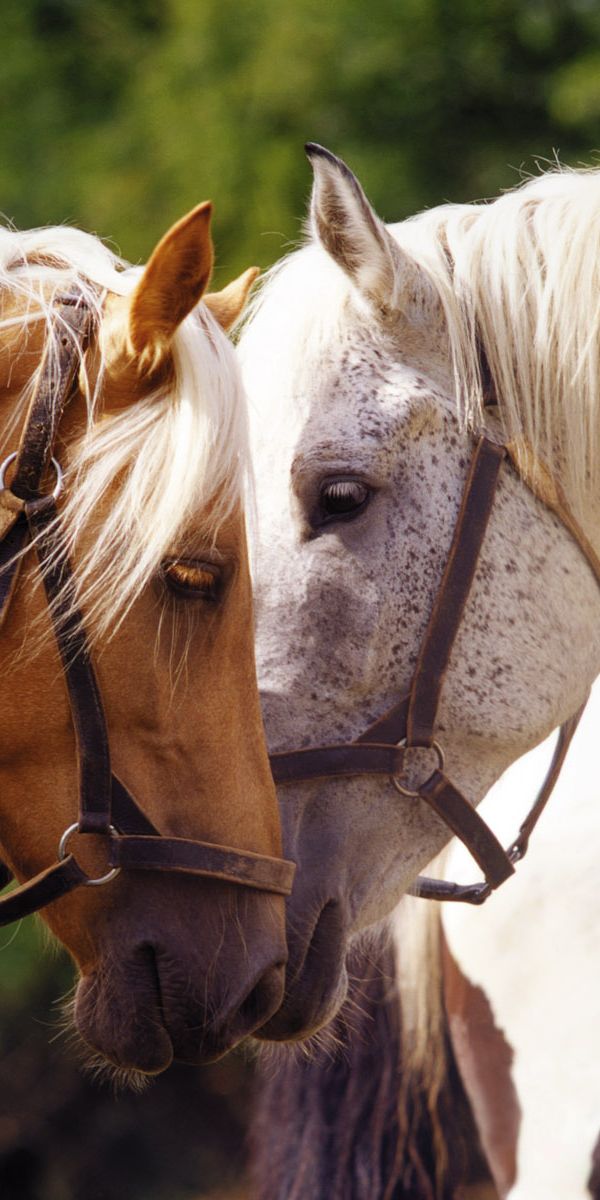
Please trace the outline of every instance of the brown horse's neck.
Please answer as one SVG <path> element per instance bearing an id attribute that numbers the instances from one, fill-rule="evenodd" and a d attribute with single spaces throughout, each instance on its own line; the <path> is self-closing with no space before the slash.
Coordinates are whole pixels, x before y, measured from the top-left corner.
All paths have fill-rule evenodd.
<path id="1" fill-rule="evenodd" d="M 424 1095 L 406 1087 L 401 1061 L 401 1012 L 394 984 L 395 968 L 393 949 L 385 943 L 377 952 L 369 941 L 364 952 L 354 952 L 348 964 L 350 980 L 349 997 L 333 1025 L 331 1039 L 307 1058 L 291 1050 L 275 1073 L 269 1069 L 260 1083 L 260 1100 L 252 1138 L 257 1200 L 375 1200 L 453 1200 L 457 1184 L 486 1177 L 470 1112 L 450 1054 L 447 1080 L 432 1115 Z M 449 1161 L 442 1181 L 433 1158 L 433 1121 L 439 1124 L 447 1144 Z"/>

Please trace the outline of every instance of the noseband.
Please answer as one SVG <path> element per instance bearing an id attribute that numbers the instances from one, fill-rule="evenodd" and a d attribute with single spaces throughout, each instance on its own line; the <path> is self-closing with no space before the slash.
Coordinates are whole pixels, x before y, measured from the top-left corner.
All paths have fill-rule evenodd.
<path id="1" fill-rule="evenodd" d="M 271 764 L 276 784 L 362 775 L 388 775 L 399 793 L 416 801 L 424 801 L 463 842 L 484 873 L 485 882 L 465 885 L 419 876 L 409 891 L 414 896 L 479 904 L 514 873 L 515 864 L 524 857 L 530 837 L 557 780 L 584 706 L 561 726 L 553 757 L 539 792 L 513 843 L 505 850 L 489 827 L 444 772 L 444 752 L 436 736 L 436 719 L 446 670 L 471 588 L 496 493 L 503 461 L 508 457 L 531 490 L 561 519 L 580 547 L 600 584 L 600 560 L 569 510 L 565 497 L 542 463 L 535 458 L 525 441 L 500 445 L 484 436 L 478 438 L 467 477 L 449 555 L 425 634 L 421 643 L 410 691 L 353 742 L 272 754 Z M 404 781 L 406 757 L 427 751 L 435 755 L 435 766 L 423 783 L 411 790 Z"/>
<path id="2" fill-rule="evenodd" d="M 282 895 L 290 895 L 296 864 L 285 860 L 196 840 L 162 836 L 111 769 L 108 735 L 101 696 L 88 647 L 82 616 L 64 598 L 72 594 L 73 575 L 61 548 L 59 519 L 56 504 L 62 482 L 60 467 L 52 455 L 63 410 L 76 391 L 76 379 L 80 356 L 91 336 L 92 316 L 80 295 L 61 297 L 55 304 L 56 350 L 46 346 L 18 451 L 7 458 L 0 468 L 0 626 L 8 610 L 26 547 L 31 543 L 37 552 L 68 691 L 76 742 L 79 773 L 79 819 L 66 829 L 60 841 L 57 862 L 0 900 L 0 926 L 35 912 L 77 887 L 106 884 L 122 870 L 171 871 L 209 877 Z M 109 870 L 99 878 L 89 878 L 67 848 L 74 833 L 106 836 Z M 51 465 L 56 477 L 53 493 L 43 494 L 40 487 Z M 6 470 L 12 462 L 15 470 L 9 487 L 5 484 Z M 4 884 L 11 876 L 0 866 Z"/>

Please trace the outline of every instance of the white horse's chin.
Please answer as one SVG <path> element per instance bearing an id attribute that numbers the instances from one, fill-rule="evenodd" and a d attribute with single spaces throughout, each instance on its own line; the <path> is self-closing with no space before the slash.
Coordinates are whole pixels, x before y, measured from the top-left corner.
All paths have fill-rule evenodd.
<path id="1" fill-rule="evenodd" d="M 281 1008 L 254 1036 L 261 1041 L 292 1043 L 300 1043 L 309 1042 L 332 1022 L 346 999 L 348 987 L 348 977 L 343 964 L 338 973 L 326 980 L 301 977 L 298 983 L 286 998 Z"/>
<path id="2" fill-rule="evenodd" d="M 303 944 L 298 940 L 291 942 L 286 991 L 281 1007 L 255 1034 L 260 1040 L 289 1042 L 308 1040 L 333 1019 L 346 998 L 348 983 L 346 967 L 347 945 L 347 929 L 343 914 L 338 903 L 331 901 L 321 910 L 308 942 Z M 301 961 L 293 962 L 296 954 Z"/>

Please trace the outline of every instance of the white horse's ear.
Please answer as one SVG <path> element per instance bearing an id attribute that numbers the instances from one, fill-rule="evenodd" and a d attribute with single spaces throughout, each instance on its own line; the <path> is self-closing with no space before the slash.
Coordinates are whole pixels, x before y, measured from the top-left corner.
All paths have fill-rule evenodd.
<path id="1" fill-rule="evenodd" d="M 314 182 L 311 203 L 311 219 L 315 235 L 330 255 L 349 277 L 359 292 L 379 306 L 397 308 L 402 308 L 402 295 L 410 277 L 415 275 L 415 265 L 404 261 L 404 255 L 370 204 L 358 180 L 344 162 L 326 149 L 314 143 L 307 143 L 305 149 L 314 173 Z"/>

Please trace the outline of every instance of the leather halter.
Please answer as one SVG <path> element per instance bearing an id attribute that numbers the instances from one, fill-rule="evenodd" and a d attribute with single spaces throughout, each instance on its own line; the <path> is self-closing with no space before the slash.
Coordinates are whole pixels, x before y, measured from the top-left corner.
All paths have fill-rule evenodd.
<path id="1" fill-rule="evenodd" d="M 482 435 L 476 443 L 446 564 L 425 634 L 421 643 L 410 691 L 353 742 L 271 754 L 272 771 L 277 784 L 325 778 L 364 775 L 387 775 L 401 794 L 426 803 L 463 842 L 486 876 L 484 882 L 466 885 L 419 876 L 408 892 L 427 899 L 461 901 L 479 905 L 514 873 L 515 864 L 523 858 L 532 832 L 553 790 L 585 705 L 560 727 L 558 739 L 548 771 L 531 809 L 510 846 L 505 850 L 482 818 L 444 772 L 444 754 L 435 736 L 437 712 L 445 675 L 475 573 L 493 504 L 503 461 L 508 456 L 533 493 L 550 507 L 573 535 L 600 584 L 600 562 L 569 509 L 561 491 L 525 442 L 500 445 Z M 438 762 L 430 776 L 416 789 L 410 789 L 402 782 L 406 755 L 421 748 L 435 752 Z"/>
<path id="2" fill-rule="evenodd" d="M 64 602 L 72 590 L 72 571 L 61 550 L 57 501 L 63 475 L 52 453 L 64 407 L 77 391 L 76 377 L 80 356 L 92 333 L 92 315 L 80 295 L 60 297 L 54 304 L 56 349 L 46 346 L 17 454 L 9 455 L 0 469 L 0 623 L 5 618 L 28 542 L 35 547 L 42 572 L 50 614 L 66 680 L 76 741 L 79 776 L 79 819 L 64 832 L 57 862 L 0 900 L 0 926 L 28 915 L 78 887 L 107 883 L 121 870 L 172 871 L 210 877 L 285 896 L 290 894 L 296 865 L 289 861 L 196 840 L 162 836 L 111 769 L 107 727 L 99 688 L 88 648 L 82 615 Z M 103 835 L 108 839 L 107 853 L 110 870 L 99 879 L 89 878 L 66 847 L 74 832 Z M 52 494 L 41 494 L 41 484 L 52 464 L 58 478 Z M 4 473 L 14 459 L 14 473 L 9 487 L 5 486 Z M 7 870 L 0 865 L 0 887 L 11 878 Z"/>

